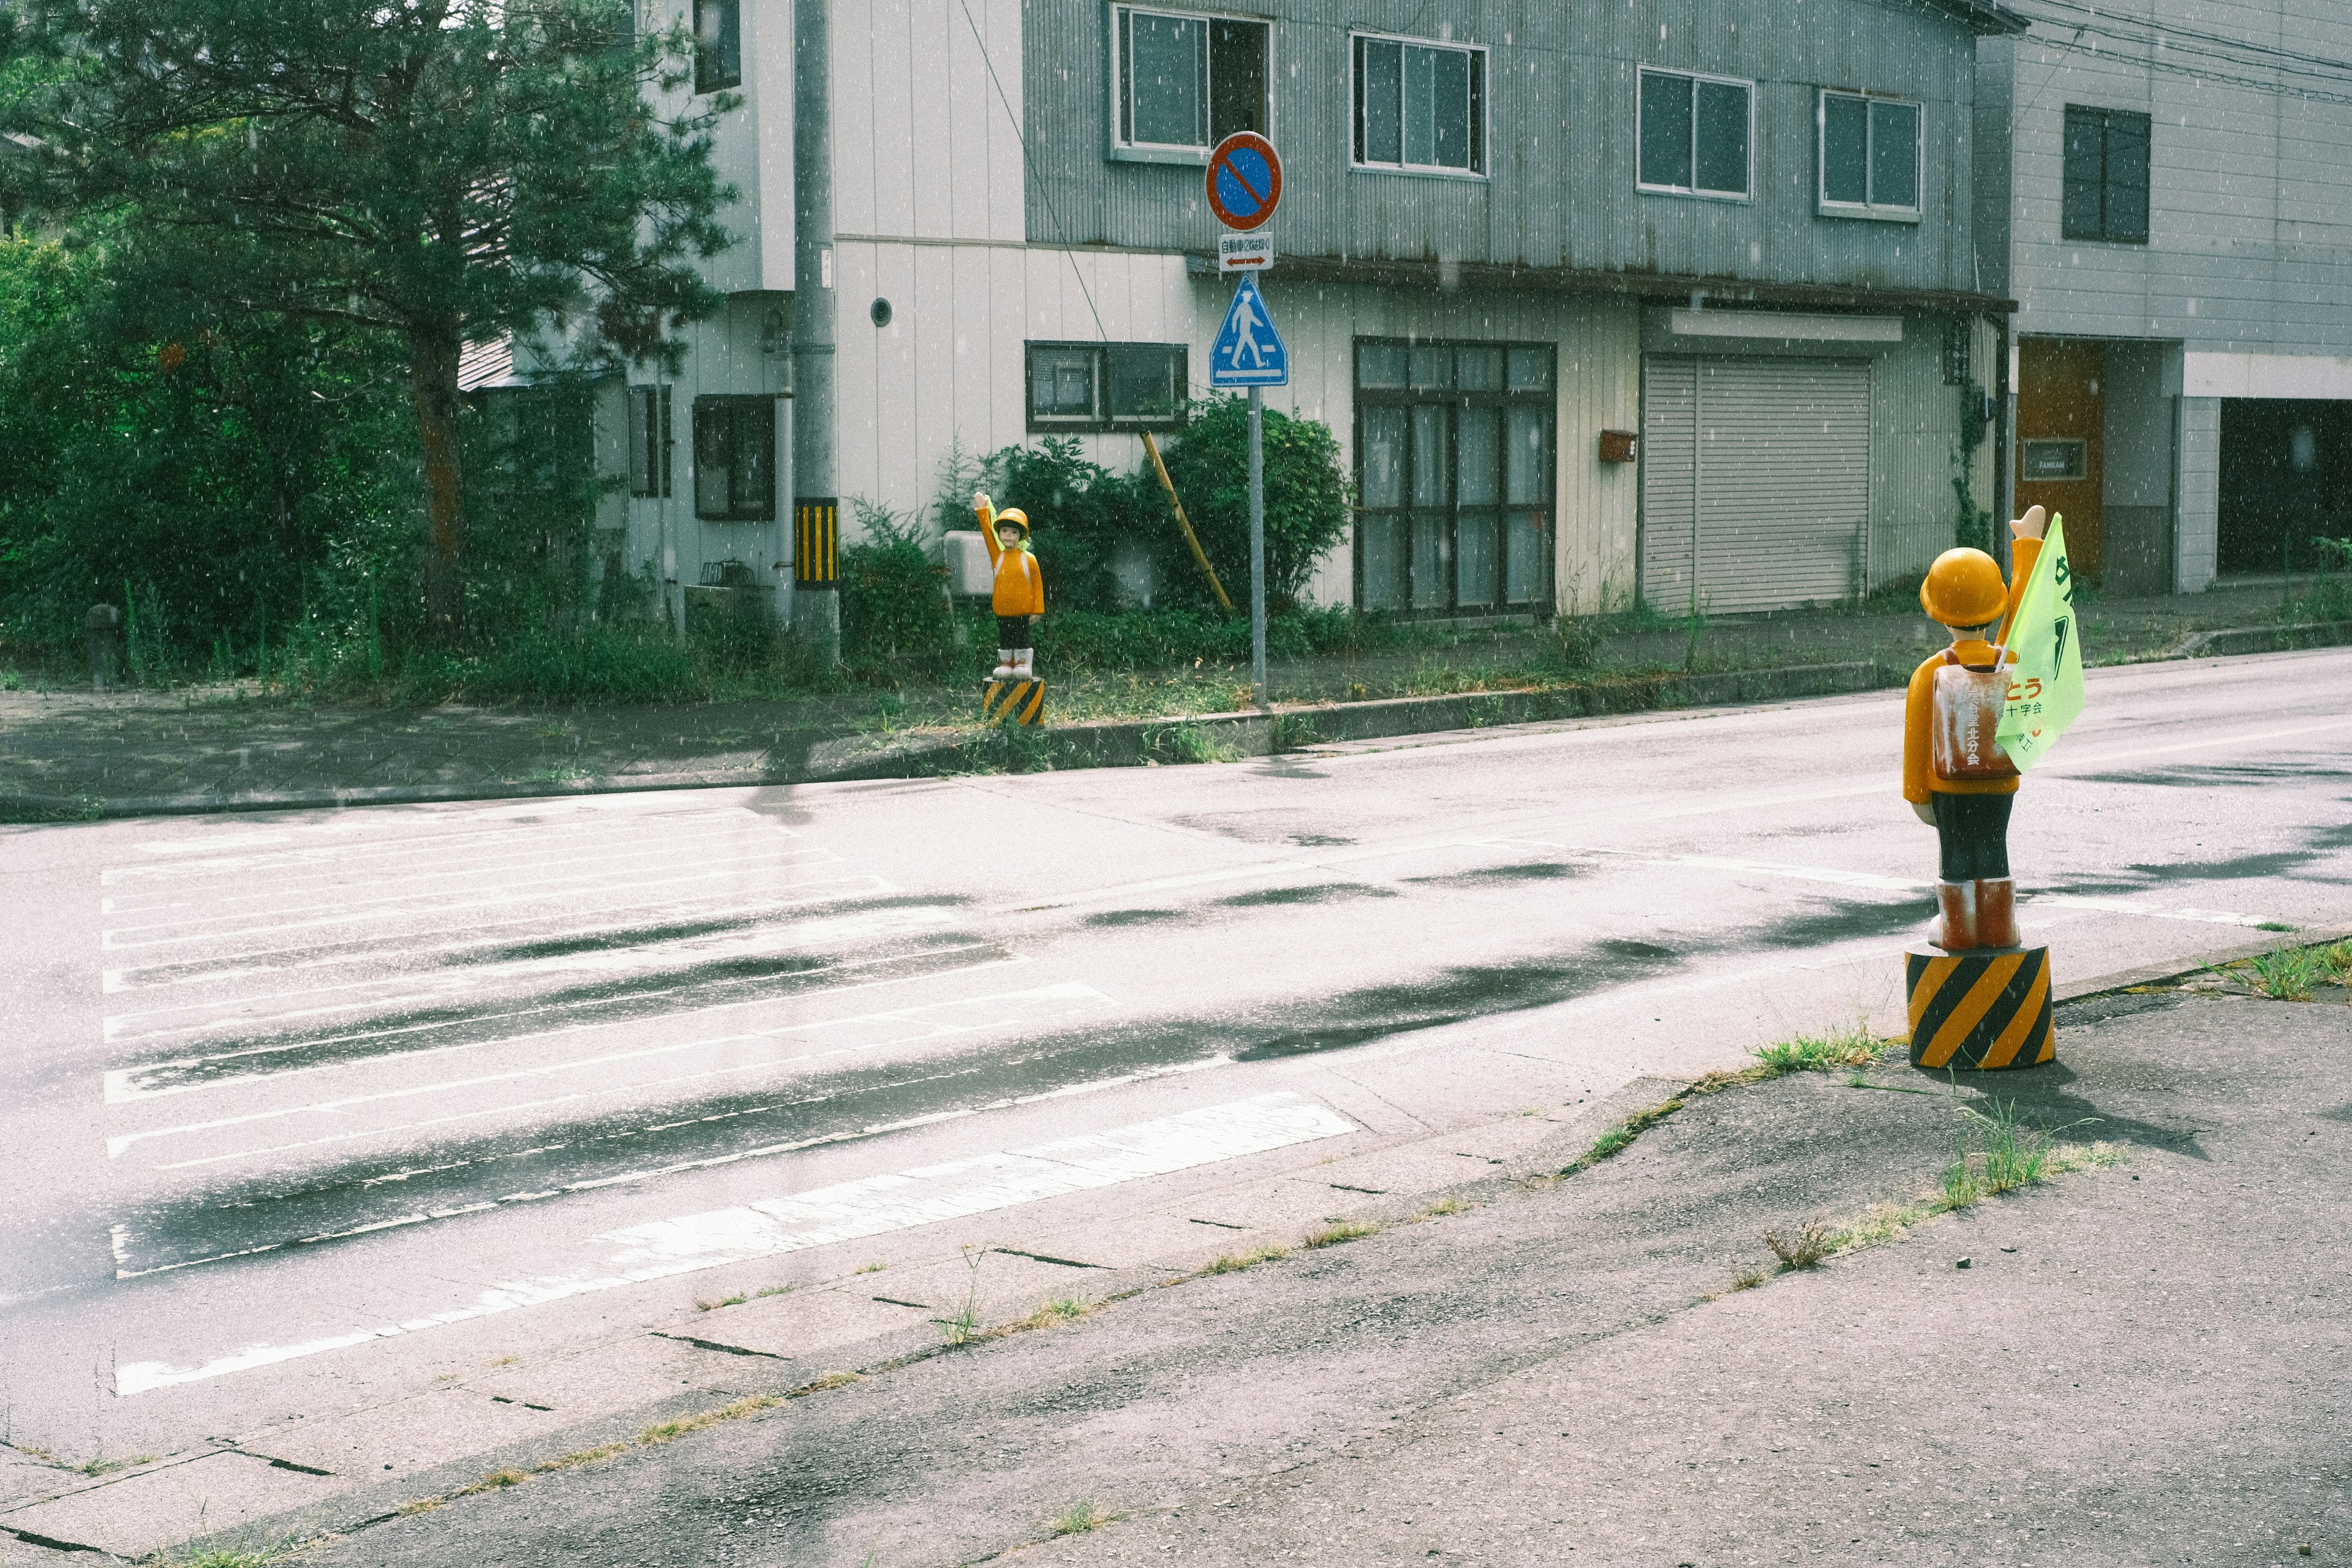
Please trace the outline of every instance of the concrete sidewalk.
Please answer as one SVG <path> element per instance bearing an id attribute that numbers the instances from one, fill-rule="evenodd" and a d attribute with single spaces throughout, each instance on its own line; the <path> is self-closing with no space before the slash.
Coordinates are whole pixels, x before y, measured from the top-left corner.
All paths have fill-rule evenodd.
<path id="1" fill-rule="evenodd" d="M 1694 647 L 1685 631 L 1621 632 L 1603 651 L 1615 668 L 1692 662 L 1687 672 L 1475 679 L 1458 693 L 1351 700 L 1351 694 L 1402 683 L 1413 660 L 1533 668 L 1533 642 L 1507 637 L 1444 651 L 1296 661 L 1272 670 L 1273 711 L 1220 711 L 1062 722 L 1015 742 L 968 723 L 942 723 L 943 700 L 890 708 L 871 694 L 665 706 L 380 708 L 260 698 L 230 690 L 0 691 L 0 822 L 75 820 L 163 813 L 383 804 L 721 785 L 767 785 L 1017 769 L 1120 765 L 1268 754 L 1303 745 L 1633 711 L 1797 699 L 1901 685 L 1933 630 L 1917 616 L 1822 613 L 1710 624 Z M 2261 625 L 2269 590 L 2238 592 L 2098 606 L 2093 626 L 2111 653 L 2135 658 L 2204 658 L 2352 643 L 2352 624 Z M 2233 617 L 2253 624 L 2215 629 L 2210 623 Z"/>
<path id="2" fill-rule="evenodd" d="M 740 1355 L 727 1387 L 634 1435 L 565 1434 L 483 1457 L 482 1478 L 345 1519 L 303 1561 L 339 1564 L 952 1564 L 1023 1552 L 1038 1563 L 1580 1563 L 1699 1567 L 1759 1562 L 2041 1564 L 2352 1562 L 2352 1009 L 2332 985 L 2306 1005 L 2165 991 L 2091 997 L 2061 1008 L 2058 1065 L 1953 1085 L 1895 1062 L 1677 1096 L 1622 1152 L 1559 1179 L 1607 1121 L 1676 1086 L 1647 1083 L 1444 1195 L 1351 1173 L 1307 1243 L 1098 1303 L 1071 1292 L 1013 1331 L 834 1377 Z M 2051 1181 L 1900 1226 L 1898 1206 L 1937 1191 L 1987 1095 L 2014 1103 L 2018 1118 L 2112 1150 Z M 1777 1275 L 1767 1232 L 1789 1241 L 1811 1223 L 1886 1239 Z M 982 1321 L 1030 1315 L 1040 1282 L 985 1273 L 979 1277 Z M 321 1521 L 287 1514 L 225 1542 L 246 1549 L 301 1539 Z"/>

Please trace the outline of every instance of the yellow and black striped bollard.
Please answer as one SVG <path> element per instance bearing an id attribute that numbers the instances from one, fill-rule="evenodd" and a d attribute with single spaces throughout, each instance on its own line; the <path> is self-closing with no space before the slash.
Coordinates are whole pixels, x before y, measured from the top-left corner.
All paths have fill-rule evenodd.
<path id="1" fill-rule="evenodd" d="M 1032 676 L 1005 679 L 990 679 L 984 683 L 982 704 L 982 721 L 984 726 L 1001 726 L 1008 723 L 1019 727 L 1038 727 L 1042 721 L 1045 682 Z"/>
<path id="2" fill-rule="evenodd" d="M 1917 1068 L 1989 1070 L 2029 1068 L 2056 1059 L 2049 950 L 2044 946 L 1947 952 L 1929 947 L 1906 952 L 1907 1009 L 1911 1028 L 1910 1061 Z"/>

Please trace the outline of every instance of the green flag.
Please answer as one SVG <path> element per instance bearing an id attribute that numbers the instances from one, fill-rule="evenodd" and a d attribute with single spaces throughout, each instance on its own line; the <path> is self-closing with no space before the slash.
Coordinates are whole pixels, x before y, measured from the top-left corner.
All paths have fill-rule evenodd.
<path id="1" fill-rule="evenodd" d="M 2061 515 L 2053 517 L 2041 552 L 2026 586 L 2007 645 L 2014 657 L 2003 713 L 1996 730 L 1996 742 L 2021 773 L 2030 771 L 2084 709 L 2084 687 L 2080 644 Z"/>

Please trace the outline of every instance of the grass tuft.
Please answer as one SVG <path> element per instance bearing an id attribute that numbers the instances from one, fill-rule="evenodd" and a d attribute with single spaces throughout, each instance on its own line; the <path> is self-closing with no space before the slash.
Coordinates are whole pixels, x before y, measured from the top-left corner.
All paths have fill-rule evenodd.
<path id="1" fill-rule="evenodd" d="M 848 1371 L 836 1371 L 824 1375 L 793 1390 L 793 1395 L 799 1395 L 824 1392 L 848 1385 L 864 1380 L 864 1373 Z"/>
<path id="2" fill-rule="evenodd" d="M 1798 1231 L 1786 1237 L 1768 1230 L 1764 1235 L 1765 1242 L 1779 1260 L 1780 1272 L 1787 1272 L 1815 1268 L 1836 1250 L 1834 1235 L 1828 1227 L 1817 1222 L 1809 1221 Z"/>
<path id="3" fill-rule="evenodd" d="M 503 1489 L 527 1482 L 531 1478 L 528 1472 L 513 1468 L 505 1468 L 487 1474 L 475 1481 L 457 1488 L 448 1494 L 451 1498 L 482 1494 Z"/>
<path id="4" fill-rule="evenodd" d="M 1589 1166 L 1615 1156 L 1632 1144 L 1644 1131 L 1682 1109 L 1685 1101 L 1677 1096 L 1633 1112 L 1603 1132 L 1588 1150 L 1575 1168 Z"/>
<path id="5" fill-rule="evenodd" d="M 1307 1249 L 1316 1249 L 1359 1240 L 1377 1233 L 1381 1227 L 1377 1223 L 1360 1220 L 1336 1220 L 1311 1230 L 1301 1238 L 1300 1247 Z"/>
<path id="6" fill-rule="evenodd" d="M 1821 1036 L 1801 1035 L 1759 1047 L 1754 1051 L 1765 1077 L 1777 1077 L 1798 1071 L 1828 1071 L 1842 1068 L 1860 1068 L 1874 1062 L 1885 1049 L 1886 1043 L 1875 1037 L 1861 1020 Z"/>
<path id="7" fill-rule="evenodd" d="M 2298 1002 L 2311 1000 L 2315 988 L 2326 980 L 2329 966 L 2323 949 L 2282 946 L 2246 962 L 2243 972 L 2256 994 L 2273 999 Z"/>
<path id="8" fill-rule="evenodd" d="M 1048 1522 L 1055 1537 L 1066 1536 L 1097 1530 L 1118 1520 L 1122 1515 L 1103 1509 L 1091 1500 L 1082 1500 L 1068 1506 Z"/>
<path id="9" fill-rule="evenodd" d="M 707 1312 L 723 1308 L 745 1303 L 750 1298 L 746 1293 L 737 1292 L 712 1300 L 699 1300 L 695 1303 L 697 1311 Z"/>
<path id="10" fill-rule="evenodd" d="M 760 1394 L 747 1397 L 727 1405 L 646 1426 L 638 1433 L 636 1440 L 640 1445 L 650 1447 L 664 1445 L 698 1431 L 720 1424 L 743 1418 L 782 1403 L 780 1395 Z"/>
<path id="11" fill-rule="evenodd" d="M 1077 1321 L 1090 1314 L 1100 1303 L 1075 1298 L 1057 1298 L 1043 1303 L 1027 1316 L 1004 1326 L 996 1332 L 1003 1333 L 1045 1329 Z"/>
<path id="12" fill-rule="evenodd" d="M 969 1270 L 969 1286 L 967 1295 L 961 1306 L 950 1316 L 932 1320 L 940 1329 L 945 1343 L 950 1346 L 963 1346 L 983 1336 L 980 1324 L 979 1270 L 987 1248 L 966 1245 L 961 1250 Z"/>
<path id="13" fill-rule="evenodd" d="M 1477 1205 L 1459 1197 L 1449 1195 L 1433 1202 L 1420 1210 L 1415 1217 L 1421 1219 L 1431 1219 L 1465 1212 Z"/>
<path id="14" fill-rule="evenodd" d="M 1204 1276 L 1213 1276 L 1244 1270 L 1263 1263 L 1278 1260 L 1290 1256 L 1290 1248 L 1277 1244 L 1267 1244 L 1245 1253 L 1227 1253 L 1213 1258 L 1198 1272 Z"/>
<path id="15" fill-rule="evenodd" d="M 622 1441 L 614 1441 L 593 1448 L 572 1451 L 533 1466 L 534 1473 L 556 1473 L 600 1462 L 616 1457 L 628 1449 L 629 1445 Z"/>

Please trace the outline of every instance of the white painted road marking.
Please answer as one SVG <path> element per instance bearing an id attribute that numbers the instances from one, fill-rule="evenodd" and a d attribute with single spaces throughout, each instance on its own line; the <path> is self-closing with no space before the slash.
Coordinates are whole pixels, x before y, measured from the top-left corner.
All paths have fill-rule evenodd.
<path id="1" fill-rule="evenodd" d="M 625 1286 L 981 1214 L 1354 1132 L 1354 1124 L 1320 1104 L 1291 1092 L 1277 1092 L 1081 1137 L 853 1181 L 734 1207 L 633 1226 L 595 1239 L 617 1247 L 597 1266 L 578 1272 L 491 1284 L 468 1304 L 428 1315 L 287 1344 L 256 1344 L 189 1368 L 150 1360 L 121 1364 L 115 1374 L 116 1394 L 123 1397 Z"/>
<path id="2" fill-rule="evenodd" d="M 110 1160 L 145 1142 L 305 1116 L 341 1121 L 355 1108 L 401 1102 L 430 1095 L 457 1095 L 476 1100 L 488 1087 L 510 1083 L 555 1081 L 564 1074 L 589 1073 L 610 1079 L 618 1066 L 728 1047 L 868 1028 L 873 1032 L 845 1045 L 795 1056 L 765 1057 L 666 1078 L 599 1083 L 590 1089 L 525 1102 L 475 1105 L 451 1114 L 180 1162 L 161 1169 L 178 1170 L 429 1129 L 476 1119 L 516 1115 L 560 1105 L 756 1074 L 804 1069 L 813 1063 L 916 1041 L 971 1034 L 1052 1019 L 1077 1007 L 1110 1004 L 1107 995 L 1080 981 L 673 1042 L 334 1098 L 138 1131 L 107 1139 Z M 948 973 L 1003 966 L 1005 961 L 994 961 Z M 151 1098 L 124 1089 L 124 1099 Z"/>

